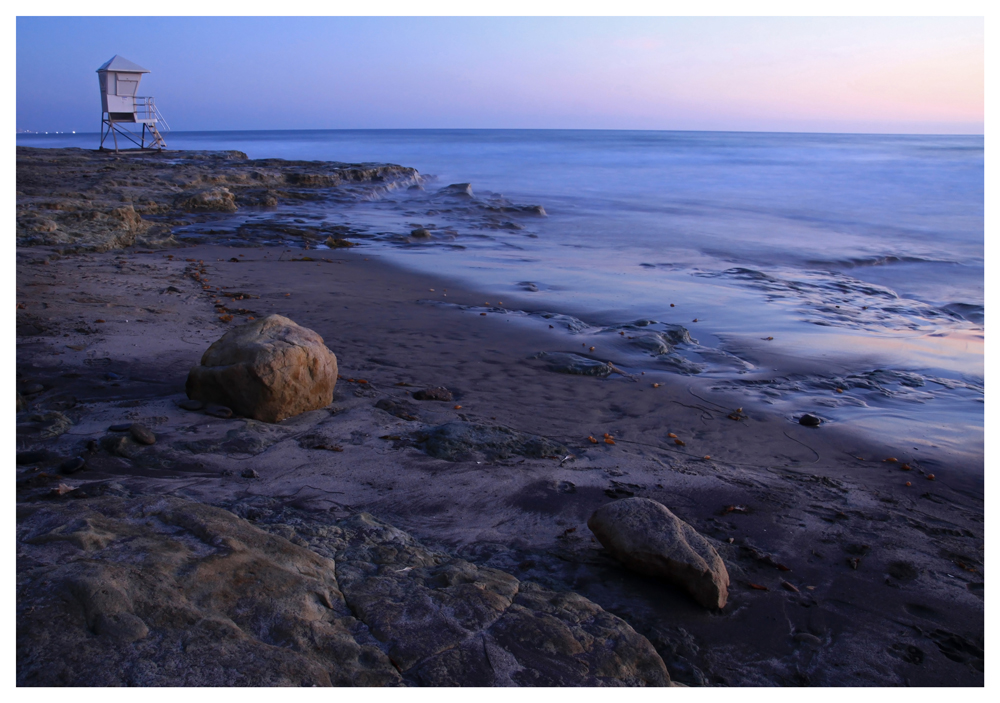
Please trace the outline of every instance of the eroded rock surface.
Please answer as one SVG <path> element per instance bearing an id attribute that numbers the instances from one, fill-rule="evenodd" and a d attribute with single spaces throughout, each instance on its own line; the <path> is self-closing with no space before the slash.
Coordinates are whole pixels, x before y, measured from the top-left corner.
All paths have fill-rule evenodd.
<path id="1" fill-rule="evenodd" d="M 325 407 L 331 403 L 337 376 L 337 359 L 318 334 L 280 315 L 270 315 L 259 320 L 234 328 L 209 347 L 202 358 L 201 365 L 191 369 L 185 386 L 189 398 L 209 403 L 218 403 L 233 409 L 238 414 L 267 422 L 275 422 L 307 411 Z"/>
<path id="2" fill-rule="evenodd" d="M 330 198 L 332 188 L 342 197 L 358 196 L 356 191 L 420 181 L 415 169 L 389 164 L 360 164 L 290 161 L 274 159 L 251 160 L 240 151 L 173 151 L 153 152 L 125 151 L 115 154 L 73 148 L 43 149 L 17 146 L 17 186 L 16 233 L 18 246 L 57 246 L 62 251 L 107 251 L 136 245 L 162 247 L 176 244 L 172 228 L 191 222 L 190 212 L 196 218 L 237 212 L 242 206 L 274 207 L 283 202 Z"/>
<path id="3" fill-rule="evenodd" d="M 506 427 L 483 425 L 465 422 L 454 421 L 429 429 L 421 435 L 427 453 L 434 457 L 451 461 L 473 460 L 477 458 L 484 458 L 488 460 L 506 459 L 516 455 L 538 457 L 557 456 L 562 457 L 569 453 L 568 448 L 562 444 L 544 437 L 517 432 Z"/>
<path id="4" fill-rule="evenodd" d="M 399 685 L 402 679 L 365 626 L 353 617 L 338 588 L 333 561 L 260 530 L 225 510 L 170 497 L 137 497 L 106 495 L 96 498 L 21 505 L 18 510 L 17 684 L 40 686 L 182 685 L 186 686 L 279 685 Z"/>
<path id="5" fill-rule="evenodd" d="M 553 591 L 424 547 L 409 535 L 364 513 L 329 524 L 320 520 L 261 521 L 259 528 L 226 510 L 167 496 L 131 496 L 118 485 L 105 483 L 86 486 L 57 497 L 18 505 L 17 681 L 19 685 L 574 685 L 672 685 L 667 670 L 651 644 L 624 622 L 580 595 Z M 272 512 L 242 503 L 232 509 L 254 520 Z"/>
<path id="6" fill-rule="evenodd" d="M 628 567 L 638 572 L 661 578 L 684 588 L 702 605 L 708 608 L 724 608 L 728 597 L 729 577 L 725 565 L 713 546 L 692 527 L 678 518 L 663 505 L 650 499 L 635 497 L 609 503 L 599 508 L 588 521 L 588 526 L 609 553 Z"/>

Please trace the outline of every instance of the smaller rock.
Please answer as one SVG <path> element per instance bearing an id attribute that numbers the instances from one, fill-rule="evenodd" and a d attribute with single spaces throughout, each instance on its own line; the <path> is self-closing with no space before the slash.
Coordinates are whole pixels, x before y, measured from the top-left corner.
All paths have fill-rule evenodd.
<path id="1" fill-rule="evenodd" d="M 453 401 L 453 397 L 452 392 L 443 387 L 435 387 L 426 389 L 413 393 L 412 397 L 416 400 Z"/>
<path id="2" fill-rule="evenodd" d="M 561 373 L 602 377 L 607 377 L 613 372 L 610 364 L 571 353 L 555 352 L 543 352 L 536 357 L 547 362 L 548 370 Z"/>
<path id="3" fill-rule="evenodd" d="M 813 415 L 809 414 L 805 414 L 799 418 L 799 424 L 809 427 L 815 427 L 821 424 L 821 419 Z"/>
<path id="4" fill-rule="evenodd" d="M 132 428 L 132 423 L 122 423 L 111 425 L 108 429 L 112 432 L 127 432 Z"/>
<path id="5" fill-rule="evenodd" d="M 431 233 L 428 229 L 424 228 L 419 228 L 411 231 L 410 236 L 417 239 L 427 239 L 431 237 Z"/>
<path id="6" fill-rule="evenodd" d="M 260 479 L 259 474 L 255 470 L 247 468 L 249 469 L 244 469 L 241 473 L 242 478 L 255 479 Z"/>
<path id="7" fill-rule="evenodd" d="M 474 194 L 470 183 L 460 183 L 458 184 L 451 184 L 440 190 L 440 192 L 446 193 L 450 195 L 470 197 Z"/>
<path id="8" fill-rule="evenodd" d="M 325 243 L 330 249 L 349 248 L 357 245 L 353 242 L 342 238 L 337 238 L 330 236 L 325 241 Z"/>
<path id="9" fill-rule="evenodd" d="M 661 578 L 685 589 L 705 608 L 724 608 L 728 597 L 729 576 L 724 563 L 712 545 L 692 527 L 678 518 L 662 504 L 646 498 L 634 497 L 605 504 L 588 519 L 588 526 L 607 551 L 633 571 Z"/>
<path id="10" fill-rule="evenodd" d="M 44 386 L 40 384 L 34 383 L 36 384 L 30 384 L 23 387 L 22 392 L 26 395 L 31 395 L 40 393 L 45 390 Z"/>
<path id="11" fill-rule="evenodd" d="M 210 404 L 205 409 L 205 413 L 212 416 L 227 419 L 233 416 L 232 410 L 226 406 L 214 404 Z"/>
<path id="12" fill-rule="evenodd" d="M 177 406 L 182 409 L 191 411 L 195 411 L 203 409 L 205 405 L 201 400 L 186 399 L 177 403 Z"/>
<path id="13" fill-rule="evenodd" d="M 84 468 L 86 462 L 83 457 L 78 456 L 62 462 L 59 467 L 59 472 L 65 474 L 72 474 Z"/>
<path id="14" fill-rule="evenodd" d="M 107 372 L 105 375 L 105 379 L 109 381 L 114 381 L 121 380 L 122 377 L 120 375 L 113 372 Z"/>
<path id="15" fill-rule="evenodd" d="M 151 430 L 143 425 L 137 423 L 131 424 L 130 431 L 132 437 L 141 444 L 150 445 L 154 444 L 156 441 L 156 436 Z"/>
<path id="16" fill-rule="evenodd" d="M 100 441 L 100 446 L 106 451 L 114 455 L 130 459 L 138 454 L 142 448 L 130 435 L 125 435 L 117 434 L 115 435 L 106 435 Z"/>

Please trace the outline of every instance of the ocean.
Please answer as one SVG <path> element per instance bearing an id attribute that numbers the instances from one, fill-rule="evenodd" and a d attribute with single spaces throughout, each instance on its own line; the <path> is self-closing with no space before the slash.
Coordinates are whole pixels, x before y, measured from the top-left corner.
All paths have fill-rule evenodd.
<path id="1" fill-rule="evenodd" d="M 239 149 L 253 158 L 395 163 L 416 168 L 424 178 L 422 189 L 385 188 L 375 197 L 330 206 L 301 204 L 239 215 L 265 222 L 296 218 L 348 226 L 361 245 L 404 267 L 461 280 L 484 291 L 484 307 L 530 325 L 555 320 L 580 339 L 582 354 L 593 341 L 624 332 L 646 342 L 612 359 L 627 372 L 670 373 L 703 389 L 747 397 L 747 406 L 766 407 L 794 422 L 807 411 L 830 424 L 981 472 L 983 463 L 984 358 L 984 137 L 638 131 L 480 130 L 316 131 L 176 132 L 164 134 L 170 149 Z M 17 135 L 18 146 L 95 148 L 97 134 Z M 422 227 L 432 236 L 416 240 L 408 233 Z"/>

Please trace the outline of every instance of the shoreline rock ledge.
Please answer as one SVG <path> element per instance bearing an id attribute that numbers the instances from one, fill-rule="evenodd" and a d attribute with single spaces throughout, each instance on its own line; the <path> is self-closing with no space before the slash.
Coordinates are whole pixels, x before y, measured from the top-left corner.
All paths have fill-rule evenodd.
<path id="1" fill-rule="evenodd" d="M 321 335 L 280 315 L 271 315 L 230 330 L 206 350 L 199 366 L 192 368 L 186 382 L 186 392 L 190 399 L 227 406 L 237 414 L 270 423 L 329 405 L 332 401 L 338 370 L 336 355 L 326 347 Z"/>
<path id="2" fill-rule="evenodd" d="M 635 497 L 609 503 L 598 509 L 588 521 L 588 526 L 609 553 L 633 571 L 657 577 L 684 588 L 705 608 L 720 609 L 727 603 L 729 578 L 725 564 L 713 546 L 692 527 L 678 518 L 662 504 L 649 499 Z"/>

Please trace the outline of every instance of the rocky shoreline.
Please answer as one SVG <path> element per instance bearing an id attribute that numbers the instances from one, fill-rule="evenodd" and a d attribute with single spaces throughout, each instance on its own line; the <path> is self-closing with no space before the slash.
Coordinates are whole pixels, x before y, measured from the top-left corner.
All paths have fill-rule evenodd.
<path id="1" fill-rule="evenodd" d="M 445 289 L 454 305 L 482 305 L 482 294 L 457 283 L 396 270 L 353 244 L 351 228 L 310 225 L 269 235 L 302 248 L 333 240 L 322 253 L 290 253 L 251 237 L 240 246 L 211 244 L 211 224 L 238 212 L 322 201 L 329 208 L 386 189 L 421 185 L 421 175 L 404 167 L 251 160 L 232 152 L 113 156 L 84 151 L 18 149 L 17 229 L 18 683 L 22 685 L 850 685 L 983 685 L 983 477 L 938 476 L 895 459 L 894 448 L 864 445 L 829 428 L 794 427 L 755 408 L 734 409 L 679 382 L 655 388 L 619 373 L 569 374 L 550 367 L 571 349 L 555 330 L 516 327 L 499 315 L 465 316 L 448 307 L 421 304 L 430 288 Z M 207 348 L 231 327 L 277 313 L 317 332 L 337 357 L 340 376 L 331 405 L 274 423 L 214 415 L 185 402 L 185 379 Z M 602 506 L 634 495 L 666 506 L 710 544 L 729 570 L 729 601 L 719 612 L 704 608 L 680 588 L 624 568 L 593 536 L 586 522 Z M 204 243 L 184 247 L 176 232 L 197 223 Z"/>

